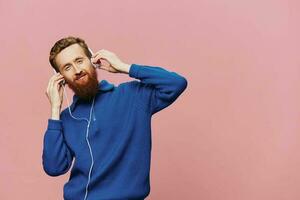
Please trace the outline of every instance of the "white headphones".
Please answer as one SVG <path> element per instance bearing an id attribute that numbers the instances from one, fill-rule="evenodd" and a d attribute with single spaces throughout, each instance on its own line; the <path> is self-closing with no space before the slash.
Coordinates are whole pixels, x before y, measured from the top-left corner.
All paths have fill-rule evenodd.
<path id="1" fill-rule="evenodd" d="M 76 120 L 83 120 L 87 121 L 88 125 L 87 123 L 86 135 L 86 139 L 89 149 L 92 161 L 89 172 L 88 181 L 86 185 L 86 190 L 84 200 L 86 200 L 88 192 L 88 188 L 90 181 L 91 172 L 94 164 L 94 160 L 92 151 L 91 146 L 88 139 L 89 129 L 90 124 L 91 120 L 92 113 L 93 111 L 94 101 L 95 97 L 93 97 L 93 99 L 90 111 L 89 118 L 90 119 L 82 118 L 77 118 L 72 115 L 70 108 L 70 106 L 68 98 L 66 94 L 66 92 L 64 84 L 62 84 L 64 91 L 65 98 L 67 99 L 68 109 L 71 117 Z M 101 65 L 92 63 L 95 68 L 97 68 Z M 88 48 L 91 54 L 93 55 L 92 49 Z M 58 73 L 53 69 L 55 74 Z"/>

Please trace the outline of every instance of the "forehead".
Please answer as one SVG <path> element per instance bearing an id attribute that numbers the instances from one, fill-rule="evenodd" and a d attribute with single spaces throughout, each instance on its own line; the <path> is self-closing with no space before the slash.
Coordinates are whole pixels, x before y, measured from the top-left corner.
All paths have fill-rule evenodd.
<path id="1" fill-rule="evenodd" d="M 82 57 L 86 56 L 82 47 L 78 44 L 72 44 L 64 49 L 58 54 L 57 55 L 55 59 L 58 66 L 62 66 L 67 63 L 71 62 L 78 57 Z"/>

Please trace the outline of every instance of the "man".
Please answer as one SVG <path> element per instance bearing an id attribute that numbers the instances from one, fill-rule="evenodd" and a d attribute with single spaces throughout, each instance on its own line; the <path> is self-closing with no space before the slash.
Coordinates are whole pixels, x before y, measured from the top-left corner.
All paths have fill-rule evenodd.
<path id="1" fill-rule="evenodd" d="M 46 93 L 51 105 L 51 116 L 48 120 L 48 125 L 44 135 L 42 161 L 44 171 L 51 176 L 58 176 L 66 173 L 70 169 L 74 157 L 74 162 L 68 182 L 64 186 L 64 199 L 69 200 L 111 200 L 115 199 L 122 200 L 138 200 L 146 198 L 150 192 L 150 182 L 149 178 L 151 154 L 151 119 L 152 115 L 173 103 L 177 98 L 187 87 L 187 80 L 176 73 L 168 71 L 160 67 L 124 63 L 112 52 L 105 50 L 100 50 L 92 56 L 84 40 L 74 37 L 68 37 L 57 41 L 51 50 L 49 60 L 52 66 L 58 73 L 50 78 Z M 137 80 L 125 82 L 116 86 L 105 80 L 98 82 L 97 74 L 93 64 L 99 64 L 101 69 L 114 73 L 124 73 Z M 72 105 L 60 112 L 63 99 L 63 80 L 74 93 Z"/>

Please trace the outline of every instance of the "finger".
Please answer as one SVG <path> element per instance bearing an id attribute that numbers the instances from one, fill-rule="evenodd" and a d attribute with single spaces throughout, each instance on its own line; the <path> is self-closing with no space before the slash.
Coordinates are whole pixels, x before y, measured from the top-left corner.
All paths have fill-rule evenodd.
<path id="1" fill-rule="evenodd" d="M 58 80 L 57 79 L 56 83 L 62 86 L 64 85 L 65 79 L 63 78 Z"/>
<path id="2" fill-rule="evenodd" d="M 104 49 L 100 51 L 101 54 L 106 57 L 109 56 L 115 55 L 114 54 L 114 53 L 110 51 Z"/>
<path id="3" fill-rule="evenodd" d="M 59 94 L 61 99 L 63 98 L 63 87 L 61 86 L 59 90 Z"/>
<path id="4" fill-rule="evenodd" d="M 105 50 L 103 49 L 100 50 L 96 52 L 97 54 L 103 52 Z"/>
<path id="5" fill-rule="evenodd" d="M 48 97 L 49 91 L 49 82 L 47 85 L 46 92 L 45 92 L 47 97 Z"/>
<path id="6" fill-rule="evenodd" d="M 98 51 L 92 55 L 92 58 L 95 58 L 98 54 L 99 56 L 100 51 Z"/>
<path id="7" fill-rule="evenodd" d="M 62 82 L 58 82 L 56 83 L 57 89 L 59 92 L 60 92 L 63 86 L 61 83 Z"/>
<path id="8" fill-rule="evenodd" d="M 104 59 L 104 58 L 101 54 L 97 54 L 94 58 L 91 59 L 91 62 L 95 64 L 100 61 L 101 63 L 100 59 Z"/>
<path id="9" fill-rule="evenodd" d="M 59 73 L 58 73 L 52 77 L 52 80 L 56 80 L 60 78 L 61 78 L 65 77 Z"/>
<path id="10" fill-rule="evenodd" d="M 105 49 L 100 49 L 102 50 L 98 51 L 102 53 L 111 52 Z"/>
<path id="11" fill-rule="evenodd" d="M 111 52 L 107 50 L 103 49 L 98 52 L 101 54 L 103 55 L 101 56 L 106 56 L 110 54 Z"/>
<path id="12" fill-rule="evenodd" d="M 93 58 L 99 54 L 97 53 L 93 54 L 92 54 L 91 58 Z"/>
<path id="13" fill-rule="evenodd" d="M 54 75 L 50 78 L 49 83 L 51 86 L 53 83 L 53 81 L 57 80 L 63 77 L 60 73 L 58 73 Z"/>
<path id="14" fill-rule="evenodd" d="M 54 78 L 50 81 L 50 86 L 57 82 L 59 82 L 65 78 L 63 76 L 59 76 Z"/>
<path id="15" fill-rule="evenodd" d="M 102 64 L 99 68 L 106 71 L 109 71 L 109 68 L 103 65 Z"/>
<path id="16" fill-rule="evenodd" d="M 58 72 L 57 72 L 51 77 L 52 79 L 56 77 L 62 76 L 62 74 Z"/>
<path id="17" fill-rule="evenodd" d="M 47 87 L 47 96 L 48 96 L 52 83 L 53 85 L 53 81 L 57 76 L 58 78 L 59 73 L 56 73 L 56 74 L 52 76 L 49 80 Z"/>
<path id="18" fill-rule="evenodd" d="M 46 92 L 45 92 L 47 97 L 49 98 L 50 92 L 52 90 L 53 86 L 53 81 L 58 80 L 64 77 L 59 73 L 57 73 L 50 78 L 48 83 L 47 86 Z"/>
<path id="19" fill-rule="evenodd" d="M 94 58 L 98 56 L 99 54 L 103 56 L 107 55 L 107 53 L 110 53 L 108 50 L 102 49 L 98 51 L 92 56 Z"/>
<path id="20" fill-rule="evenodd" d="M 53 84 L 53 85 L 59 92 L 59 89 L 63 86 L 59 83 L 63 80 L 59 81 L 55 81 Z"/>
<path id="21" fill-rule="evenodd" d="M 49 84 L 50 82 L 49 91 L 53 91 L 52 90 L 56 83 L 57 83 L 64 79 L 64 77 L 62 76 L 58 76 L 56 77 L 55 77 L 51 80 L 50 80 Z"/>
<path id="22" fill-rule="evenodd" d="M 49 95 L 50 87 L 51 82 L 49 80 L 47 87 L 47 91 L 46 89 L 47 97 Z"/>

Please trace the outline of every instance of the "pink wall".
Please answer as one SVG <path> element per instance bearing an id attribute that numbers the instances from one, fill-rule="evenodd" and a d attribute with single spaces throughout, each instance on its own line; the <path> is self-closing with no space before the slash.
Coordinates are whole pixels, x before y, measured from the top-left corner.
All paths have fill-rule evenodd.
<path id="1" fill-rule="evenodd" d="M 293 0 L 225 0 L 145 1 L 136 0 L 110 1 L 34 1 L 0 0 L 1 46 L 0 50 L 1 82 L 0 86 L 1 96 L 0 184 L 0 199 L 62 199 L 62 188 L 70 173 L 56 178 L 47 176 L 42 170 L 41 160 L 43 134 L 50 114 L 50 106 L 45 94 L 46 87 L 52 71 L 48 62 L 48 53 L 54 42 L 64 36 L 71 35 L 83 37 L 95 51 L 104 48 L 114 52 L 126 62 L 161 66 L 181 74 L 189 80 L 188 88 L 174 104 L 153 117 L 153 143 L 151 173 L 151 192 L 148 200 L 184 199 L 193 200 L 296 200 L 300 199 L 300 92 L 300 51 L 299 1 Z M 99 70 L 100 78 L 107 79 L 117 84 L 132 79 L 123 74 L 110 74 Z"/>

